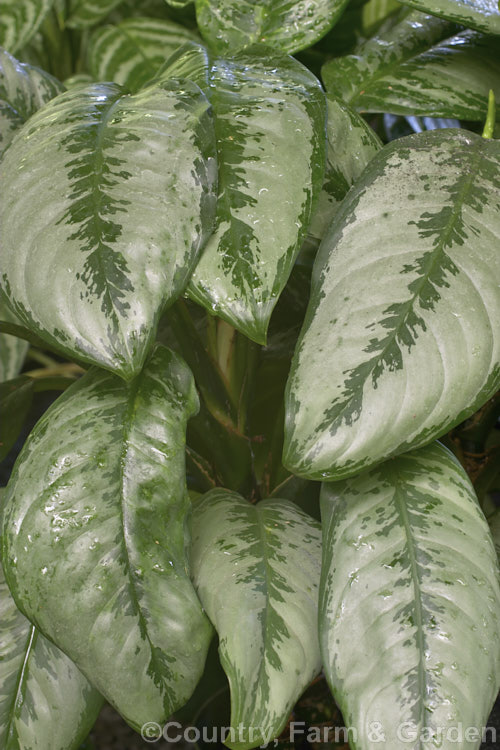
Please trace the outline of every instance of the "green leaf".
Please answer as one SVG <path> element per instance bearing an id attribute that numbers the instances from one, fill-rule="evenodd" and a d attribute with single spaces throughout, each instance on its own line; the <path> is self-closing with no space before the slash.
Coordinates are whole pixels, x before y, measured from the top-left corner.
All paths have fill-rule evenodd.
<path id="1" fill-rule="evenodd" d="M 70 0 L 66 4 L 67 8 L 66 13 L 65 25 L 70 28 L 83 29 L 94 25 L 108 16 L 110 12 L 120 4 L 124 0 Z"/>
<path id="2" fill-rule="evenodd" d="M 190 5 L 195 1 L 193 0 L 166 0 L 167 4 L 175 8 L 184 8 Z"/>
<path id="3" fill-rule="evenodd" d="M 194 505 L 192 524 L 193 535 L 192 558 L 194 581 L 204 607 L 219 634 L 219 652 L 222 665 L 230 683 L 232 736 L 225 744 L 239 750 L 255 747 L 281 733 L 296 700 L 321 668 L 317 638 L 317 593 L 319 581 L 321 549 L 319 524 L 287 500 L 268 500 L 252 505 L 235 493 L 215 488 Z"/>
<path id="4" fill-rule="evenodd" d="M 487 112 L 489 90 L 493 89 L 500 97 L 500 62 L 497 55 L 498 41 L 495 37 L 487 37 L 467 30 L 443 40 L 441 30 L 447 34 L 453 30 L 442 21 L 413 13 L 388 32 L 369 40 L 352 55 L 329 61 L 323 68 L 322 73 L 327 89 L 332 95 L 346 99 L 350 106 L 358 110 L 406 115 L 425 115 L 483 121 Z M 428 37 L 429 43 L 423 46 Z"/>
<path id="5" fill-rule="evenodd" d="M 488 519 L 489 524 L 497 555 L 500 564 L 500 509 L 495 512 Z"/>
<path id="6" fill-rule="evenodd" d="M 12 448 L 18 437 L 31 407 L 33 399 L 33 392 L 34 381 L 31 377 L 22 376 L 0 383 L 0 462 L 4 459 Z"/>
<path id="7" fill-rule="evenodd" d="M 321 580 L 319 622 L 321 647 L 325 672 L 346 724 L 357 731 L 356 748 L 399 750 L 409 741 L 408 748 L 457 748 L 456 731 L 470 726 L 478 728 L 477 742 L 459 742 L 461 747 L 479 748 L 479 737 L 500 688 L 500 594 L 496 556 L 488 528 L 464 469 L 442 445 L 434 444 L 401 456 L 363 475 L 340 483 L 323 485 L 321 503 L 323 530 L 323 563 Z M 386 735 L 382 745 L 373 738 Z"/>
<path id="8" fill-rule="evenodd" d="M 27 44 L 36 32 L 43 20 L 54 4 L 54 0 L 0 0 L 0 45 L 10 52 L 15 53 Z"/>
<path id="9" fill-rule="evenodd" d="M 22 368 L 27 351 L 29 346 L 28 342 L 11 335 L 0 333 L 0 384 L 17 376 Z M 4 321 L 14 322 L 15 319 L 8 307 L 0 300 L 0 319 Z"/>
<path id="10" fill-rule="evenodd" d="M 65 90 L 61 83 L 50 75 L 39 69 L 30 65 L 21 63 L 4 50 L 0 49 L 0 157 L 6 149 L 18 128 L 32 116 L 38 109 L 55 96 Z"/>
<path id="11" fill-rule="evenodd" d="M 327 97 L 328 113 L 327 137 L 328 143 L 325 176 L 317 207 L 308 230 L 308 235 L 318 240 L 322 239 L 329 224 L 335 215 L 343 198 L 369 162 L 382 146 L 380 139 L 361 116 L 340 101 Z"/>
<path id="12" fill-rule="evenodd" d="M 9 586 L 20 609 L 42 632 L 68 654 L 93 684 L 136 730 L 148 721 L 162 722 L 189 698 L 202 672 L 211 632 L 188 575 L 186 515 L 190 506 L 185 487 L 185 434 L 187 418 L 196 412 L 198 400 L 191 373 L 183 361 L 167 349 L 159 346 L 143 372 L 130 384 L 95 367 L 55 402 L 34 428 L 21 453 L 9 483 L 3 518 L 4 569 Z"/>
<path id="13" fill-rule="evenodd" d="M 424 12 L 450 20 L 485 33 L 500 34 L 500 13 L 498 0 L 400 0 L 403 2 Z"/>
<path id="14" fill-rule="evenodd" d="M 136 91 L 144 84 L 155 76 L 159 68 L 176 49 L 188 41 L 196 41 L 198 37 L 185 27 L 167 20 L 137 17 L 124 20 L 116 26 L 102 26 L 93 32 L 89 41 L 88 59 L 91 72 L 96 80 L 112 81 L 126 87 L 131 91 Z"/>
<path id="15" fill-rule="evenodd" d="M 320 248 L 313 274 L 311 299 L 288 382 L 284 462 L 291 471 L 313 479 L 339 479 L 356 473 L 390 456 L 430 442 L 476 411 L 500 387 L 500 334 L 496 322 L 500 317 L 498 286 L 500 278 L 500 144 L 461 130 L 434 130 L 391 142 L 372 160 L 343 203 Z"/>
<path id="16" fill-rule="evenodd" d="M 398 0 L 369 0 L 362 6 L 362 24 L 364 36 L 368 37 L 372 36 L 374 32 L 388 16 L 392 16 L 402 8 Z"/>
<path id="17" fill-rule="evenodd" d="M 68 657 L 41 634 L 17 609 L 4 579 L 3 571 L 0 566 L 0 743 L 3 750 L 76 750 L 92 727 L 102 704 L 102 698 Z"/>
<path id="18" fill-rule="evenodd" d="M 311 0 L 306 3 L 299 0 L 265 0 L 257 3 L 253 0 L 196 0 L 197 23 L 203 36 L 209 45 L 219 54 L 230 54 L 241 48 L 257 43 L 261 43 L 291 54 L 308 47 L 325 35 L 342 13 L 348 0 Z"/>
<path id="19" fill-rule="evenodd" d="M 219 193 L 215 231 L 208 242 L 188 287 L 190 297 L 230 323 L 251 339 L 264 344 L 271 313 L 288 278 L 309 222 L 314 204 L 322 183 L 325 153 L 325 99 L 318 80 L 305 68 L 292 58 L 258 46 L 252 52 L 242 53 L 229 60 L 216 60 L 211 67 L 211 101 L 214 108 L 219 170 Z"/>
<path id="20" fill-rule="evenodd" d="M 67 354 L 112 370 L 129 379 L 140 370 L 154 337 L 158 318 L 164 307 L 180 295 L 212 227 L 215 208 L 215 144 L 209 103 L 194 83 L 173 81 L 149 87 L 133 97 L 114 84 L 98 84 L 74 89 L 53 99 L 20 130 L 0 165 L 0 178 L 3 190 L 0 217 L 3 287 L 20 322 Z"/>

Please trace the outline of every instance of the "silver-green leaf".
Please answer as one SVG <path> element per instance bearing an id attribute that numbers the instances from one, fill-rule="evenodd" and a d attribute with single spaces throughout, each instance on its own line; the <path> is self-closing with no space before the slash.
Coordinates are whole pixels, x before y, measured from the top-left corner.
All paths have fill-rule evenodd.
<path id="1" fill-rule="evenodd" d="M 197 23 L 203 36 L 210 46 L 219 54 L 229 54 L 258 42 L 291 54 L 310 46 L 326 34 L 341 14 L 347 4 L 347 0 L 309 0 L 305 2 L 298 0 L 266 0 L 259 2 L 252 0 L 196 0 Z"/>
<path id="2" fill-rule="evenodd" d="M 321 70 L 329 94 L 345 99 L 354 109 L 372 112 L 388 112 L 404 115 L 422 115 L 469 120 L 484 120 L 487 112 L 489 89 L 494 90 L 500 99 L 500 62 L 497 55 L 498 41 L 495 37 L 487 37 L 469 30 L 454 35 L 453 26 L 442 20 L 413 12 L 396 25 L 358 47 L 352 55 L 329 61 Z"/>
<path id="3" fill-rule="evenodd" d="M 500 297 L 498 290 L 500 279 L 500 144 L 461 130 L 436 130 L 396 140 L 379 152 L 350 191 L 322 243 L 313 272 L 311 299 L 302 332 L 296 350 L 287 387 L 284 462 L 289 469 L 306 477 L 341 479 L 395 454 L 428 443 L 477 410 L 500 387 Z"/>
<path id="4" fill-rule="evenodd" d="M 15 53 L 27 45 L 54 4 L 54 0 L 0 0 L 0 46 L 12 53 Z"/>
<path id="5" fill-rule="evenodd" d="M 229 322 L 253 340 L 264 344 L 271 313 L 288 279 L 322 185 L 325 156 L 326 104 L 319 81 L 303 66 L 292 58 L 258 46 L 252 52 L 242 53 L 228 60 L 218 59 L 211 66 L 210 97 L 214 110 L 218 154 L 219 192 L 215 233 L 210 238 L 188 286 L 190 297 Z"/>
<path id="6" fill-rule="evenodd" d="M 0 208 L 1 284 L 19 321 L 67 354 L 131 377 L 140 370 L 154 337 L 159 314 L 183 291 L 199 253 L 213 227 L 216 187 L 215 142 L 209 102 L 194 83 L 173 81 L 152 86 L 131 97 L 114 84 L 98 84 L 76 88 L 53 99 L 20 130 L 0 163 L 0 178 L 3 194 Z"/>
<path id="7" fill-rule="evenodd" d="M 91 729 L 102 704 L 102 698 L 68 657 L 41 634 L 18 610 L 11 596 L 0 566 L 0 744 L 3 750 L 76 750 Z"/>
<path id="8" fill-rule="evenodd" d="M 498 0 L 400 0 L 403 2 L 426 13 L 445 18 L 487 34 L 500 34 L 500 12 Z"/>
<path id="9" fill-rule="evenodd" d="M 95 367 L 60 397 L 39 421 L 24 446 L 9 483 L 2 520 L 5 575 L 18 607 L 41 631 L 71 657 L 83 673 L 136 730 L 148 721 L 162 722 L 189 698 L 202 672 L 212 630 L 191 584 L 186 553 L 188 541 L 186 518 L 190 505 L 185 486 L 185 434 L 187 418 L 197 411 L 198 400 L 191 372 L 178 356 L 159 346 L 143 372 L 130 384 Z"/>
<path id="10" fill-rule="evenodd" d="M 319 623 L 321 648 L 325 672 L 345 722 L 356 731 L 355 748 L 397 750 L 403 747 L 451 750 L 456 747 L 479 748 L 481 734 L 500 686 L 500 593 L 496 555 L 486 522 L 467 476 L 455 458 L 442 445 L 434 444 L 396 458 L 360 476 L 339 483 L 323 484 L 321 502 L 323 533 L 323 563 L 321 581 Z M 469 727 L 477 728 L 475 739 L 457 743 L 456 735 Z"/>
<path id="11" fill-rule="evenodd" d="M 325 175 L 317 206 L 308 229 L 308 235 L 316 240 L 321 240 L 328 226 L 335 215 L 343 198 L 369 162 L 382 146 L 379 138 L 362 117 L 342 102 L 328 96 L 327 101 L 328 120 L 327 129 L 327 154 Z"/>
<path id="12" fill-rule="evenodd" d="M 35 113 L 38 109 L 55 96 L 65 90 L 63 85 L 52 76 L 33 66 L 21 63 L 4 50 L 0 48 L 0 156 L 4 153 L 18 128 Z"/>
<path id="13" fill-rule="evenodd" d="M 88 59 L 90 69 L 95 79 L 101 81 L 112 81 L 124 86 L 131 91 L 137 91 L 141 86 L 154 77 L 162 64 L 177 48 L 189 41 L 197 41 L 197 35 L 181 25 L 165 20 L 152 18 L 132 17 L 116 25 L 101 26 L 93 32 L 89 41 Z"/>
<path id="14" fill-rule="evenodd" d="M 252 506 L 238 494 L 215 488 L 194 504 L 192 524 L 193 533 L 192 560 L 194 581 L 204 607 L 218 632 L 220 660 L 230 682 L 232 734 L 226 744 L 239 750 L 255 747 L 275 737 L 281 732 L 296 701 L 321 667 L 317 637 L 317 599 L 321 559 L 321 531 L 318 523 L 289 501 L 281 499 L 269 499 Z"/>

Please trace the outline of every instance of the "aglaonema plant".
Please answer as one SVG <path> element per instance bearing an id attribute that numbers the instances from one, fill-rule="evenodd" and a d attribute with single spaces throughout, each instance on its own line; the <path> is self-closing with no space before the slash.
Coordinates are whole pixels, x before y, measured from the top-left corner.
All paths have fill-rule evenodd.
<path id="1" fill-rule="evenodd" d="M 323 674 L 340 709 L 352 749 L 478 748 L 500 685 L 499 491 L 500 279 L 500 146 L 495 101 L 500 99 L 500 11 L 493 0 L 251 2 L 236 0 L 0 0 L 0 456 L 5 471 L 15 462 L 1 501 L 0 657 L 0 746 L 6 750 L 73 750 L 86 739 L 105 700 L 147 741 L 159 741 L 170 717 L 192 723 L 222 690 L 228 714 L 225 743 L 235 750 L 247 750 L 280 736 L 310 683 Z"/>

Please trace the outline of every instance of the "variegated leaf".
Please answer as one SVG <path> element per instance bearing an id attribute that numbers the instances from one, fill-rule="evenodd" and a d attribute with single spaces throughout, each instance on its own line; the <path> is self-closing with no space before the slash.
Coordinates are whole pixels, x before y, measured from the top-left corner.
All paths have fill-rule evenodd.
<path id="1" fill-rule="evenodd" d="M 101 81 L 112 81 L 124 86 L 131 91 L 136 91 L 144 84 L 155 76 L 159 68 L 176 49 L 188 41 L 197 41 L 197 36 L 185 27 L 170 21 L 153 18 L 132 17 L 114 26 L 103 26 L 95 30 L 90 37 L 88 56 L 90 69 L 95 79 Z"/>
<path id="2" fill-rule="evenodd" d="M 500 317 L 500 253 L 500 144 L 461 130 L 434 130 L 394 141 L 379 152 L 349 193 L 321 245 L 313 274 L 311 297 L 305 322 L 295 353 L 287 388 L 284 463 L 290 470 L 310 478 L 341 479 L 395 454 L 428 443 L 477 410 L 500 387 L 500 332 L 496 323 Z"/>
<path id="3" fill-rule="evenodd" d="M 115 371 L 128 379 L 140 370 L 154 337 L 160 311 L 182 292 L 200 250 L 213 226 L 216 175 L 213 127 L 208 101 L 194 83 L 173 81 L 150 87 L 134 96 L 125 95 L 121 88 L 109 83 L 76 88 L 55 98 L 22 128 L 7 151 L 0 168 L 3 196 L 0 212 L 1 267 L 3 287 L 20 321 L 65 353 Z"/>
<path id="4" fill-rule="evenodd" d="M 189 283 L 188 292 L 192 298 L 230 323 L 250 338 L 260 343 L 264 343 L 271 313 L 286 283 L 311 217 L 312 210 L 322 184 L 325 154 L 325 99 L 318 80 L 305 68 L 292 58 L 258 46 L 252 52 L 242 53 L 229 60 L 216 60 L 211 67 L 211 100 L 214 110 L 218 154 L 219 186 L 216 227 Z"/>
<path id="5" fill-rule="evenodd" d="M 187 42 L 174 52 L 158 70 L 153 80 L 155 82 L 159 82 L 163 80 L 172 78 L 183 79 L 187 79 L 197 84 L 205 93 L 209 94 L 209 69 L 210 65 L 209 56 L 206 49 L 201 45 L 194 42 Z"/>
<path id="6" fill-rule="evenodd" d="M 36 32 L 43 20 L 54 4 L 54 0 L 0 0 L 0 46 L 12 53 L 15 53 L 27 44 Z"/>
<path id="7" fill-rule="evenodd" d="M 460 24 L 488 34 L 500 34 L 500 12 L 498 0 L 401 0 L 401 1 L 424 12 L 448 19 Z"/>
<path id="8" fill-rule="evenodd" d="M 18 610 L 11 596 L 0 566 L 0 744 L 3 750 L 76 750 L 89 732 L 101 707 L 102 698 L 68 657 L 41 634 Z"/>
<path id="9" fill-rule="evenodd" d="M 58 399 L 37 424 L 22 450 L 9 484 L 3 515 L 4 569 L 9 586 L 20 609 L 40 630 L 72 658 L 79 668 L 132 726 L 138 729 L 147 721 L 162 722 L 189 698 L 202 672 L 212 629 L 200 606 L 188 575 L 186 515 L 190 507 L 185 485 L 185 434 L 187 418 L 196 412 L 198 400 L 191 373 L 180 357 L 159 346 L 143 372 L 130 385 L 102 370 L 93 369 Z"/>
<path id="10" fill-rule="evenodd" d="M 467 120 L 485 120 L 489 90 L 494 90 L 500 99 L 500 61 L 497 54 L 498 40 L 469 31 L 464 31 L 454 36 L 452 26 L 446 22 L 415 12 L 385 33 L 371 39 L 357 49 L 354 54 L 329 61 L 323 68 L 322 73 L 327 89 L 332 95 L 344 98 L 354 109 L 372 112 L 390 112 L 395 114 L 461 118 Z"/>
<path id="11" fill-rule="evenodd" d="M 0 333 L 0 383 L 16 377 L 22 368 L 27 351 L 29 346 L 28 342 L 11 335 Z M 0 320 L 11 322 L 18 322 L 4 302 L 0 298 Z"/>
<path id="12" fill-rule="evenodd" d="M 175 8 L 183 8 L 187 6 L 192 4 L 195 0 L 166 0 L 167 4 Z"/>
<path id="13" fill-rule="evenodd" d="M 323 534 L 323 562 L 320 593 L 320 640 L 325 672 L 346 724 L 356 731 L 356 746 L 365 750 L 399 750 L 403 747 L 426 749 L 480 748 L 480 736 L 500 686 L 500 593 L 496 556 L 487 525 L 467 476 L 453 456 L 437 443 L 396 458 L 360 476 L 339 483 L 323 485 L 321 503 Z M 457 743 L 456 733 L 468 727 L 476 728 L 476 740 Z"/>
<path id="14" fill-rule="evenodd" d="M 87 28 L 96 24 L 100 21 L 108 16 L 110 12 L 120 4 L 124 0 L 70 0 L 66 4 L 66 14 L 65 25 L 71 28 L 79 28 L 77 29 Z"/>
<path id="15" fill-rule="evenodd" d="M 4 50 L 0 49 L 0 157 L 11 141 L 17 129 L 37 111 L 44 104 L 65 89 L 60 82 L 47 73 L 30 65 L 21 63 Z"/>
<path id="16" fill-rule="evenodd" d="M 282 730 L 297 699 L 321 667 L 317 637 L 317 594 L 320 570 L 321 550 L 319 524 L 291 502 L 281 499 L 271 499 L 252 505 L 238 495 L 227 490 L 213 489 L 195 504 L 193 512 L 192 566 L 195 584 L 204 607 L 218 632 L 220 660 L 230 682 L 232 735 L 226 745 L 241 750 L 254 747 L 277 736 Z"/>
<path id="17" fill-rule="evenodd" d="M 305 2 L 298 0 L 265 0 L 258 2 L 251 0 L 196 0 L 196 9 L 198 25 L 203 36 L 208 43 L 217 53 L 224 54 L 233 53 L 239 49 L 258 43 L 262 43 L 290 54 L 310 46 L 326 34 L 344 10 L 348 0 L 309 0 Z"/>
<path id="18" fill-rule="evenodd" d="M 322 238 L 329 224 L 335 215 L 342 200 L 352 185 L 362 172 L 365 167 L 382 146 L 379 138 L 362 117 L 341 102 L 329 97 L 327 101 L 328 111 L 327 140 L 328 144 L 325 176 L 317 207 L 308 230 L 308 235 L 318 241 Z"/>

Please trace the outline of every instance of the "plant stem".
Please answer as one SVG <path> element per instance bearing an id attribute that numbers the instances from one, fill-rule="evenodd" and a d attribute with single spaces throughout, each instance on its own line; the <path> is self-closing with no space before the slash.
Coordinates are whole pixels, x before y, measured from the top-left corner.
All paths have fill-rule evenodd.
<path id="1" fill-rule="evenodd" d="M 27 354 L 28 358 L 46 367 L 52 368 L 58 364 L 56 360 L 51 357 L 43 352 L 33 347 L 30 347 Z"/>
<path id="2" fill-rule="evenodd" d="M 492 139 L 495 126 L 496 116 L 496 109 L 495 96 L 493 90 L 490 89 L 489 93 L 488 102 L 487 118 L 486 119 L 484 129 L 482 134 L 483 138 L 488 139 Z"/>

